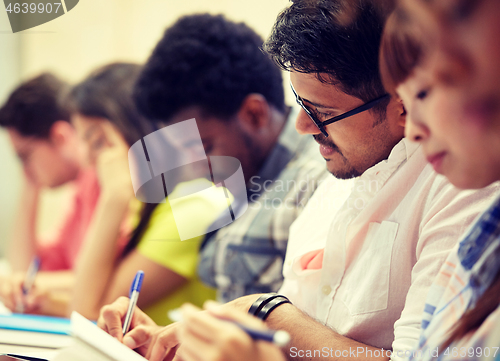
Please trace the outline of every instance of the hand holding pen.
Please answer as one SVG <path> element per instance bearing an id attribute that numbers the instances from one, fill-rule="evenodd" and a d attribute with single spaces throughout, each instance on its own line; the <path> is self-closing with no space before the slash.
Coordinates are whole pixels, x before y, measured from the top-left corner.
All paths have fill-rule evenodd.
<path id="1" fill-rule="evenodd" d="M 137 303 L 140 291 L 142 286 L 142 282 L 144 277 L 144 272 L 141 270 L 136 273 L 136 274 L 131 286 L 129 294 L 130 299 L 128 308 L 125 317 L 122 330 L 123 336 L 129 331 L 130 325 L 133 315 L 134 310 Z"/>
<path id="2" fill-rule="evenodd" d="M 285 360 L 280 347 L 284 347 L 290 340 L 289 334 L 284 331 L 270 331 L 262 321 L 241 311 L 224 309 L 217 305 L 207 302 L 204 307 L 208 310 L 204 312 L 189 304 L 182 306 L 182 315 L 183 321 L 177 329 L 177 334 L 180 344 L 177 354 L 185 361 L 197 360 L 212 361 L 223 359 L 245 361 L 276 361 Z"/>
<path id="3" fill-rule="evenodd" d="M 24 300 L 29 293 L 30 293 L 33 286 L 35 282 L 36 277 L 40 268 L 40 257 L 34 257 L 27 271 L 26 276 L 21 286 L 22 292 L 22 300 L 18 300 L 16 306 L 16 312 L 20 313 L 24 313 L 25 309 L 24 304 Z"/>

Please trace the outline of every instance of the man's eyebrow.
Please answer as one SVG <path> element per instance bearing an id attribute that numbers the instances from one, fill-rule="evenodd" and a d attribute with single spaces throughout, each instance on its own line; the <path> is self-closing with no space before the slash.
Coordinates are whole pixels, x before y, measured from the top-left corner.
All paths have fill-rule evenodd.
<path id="1" fill-rule="evenodd" d="M 336 109 L 338 109 L 338 108 L 333 106 L 321 104 L 320 103 L 316 103 L 304 98 L 302 98 L 303 101 L 308 103 L 318 108 Z"/>

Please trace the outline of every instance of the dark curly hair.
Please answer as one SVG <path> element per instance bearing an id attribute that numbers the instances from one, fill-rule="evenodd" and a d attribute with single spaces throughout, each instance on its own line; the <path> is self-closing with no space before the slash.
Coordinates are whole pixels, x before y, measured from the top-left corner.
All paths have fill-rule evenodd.
<path id="1" fill-rule="evenodd" d="M 350 0 L 349 7 L 345 8 L 345 2 L 340 0 L 294 0 L 290 6 L 282 11 L 278 16 L 270 37 L 264 45 L 264 49 L 282 69 L 306 73 L 316 73 L 320 81 L 338 86 L 343 92 L 361 99 L 366 102 L 379 97 L 385 93 L 379 73 L 378 53 L 384 22 L 381 12 L 370 1 Z M 385 115 L 388 100 L 374 108 Z M 320 73 L 328 75 L 322 77 Z"/>
<path id="2" fill-rule="evenodd" d="M 258 93 L 264 96 L 268 103 L 280 111 L 285 111 L 284 96 L 281 71 L 261 49 L 263 41 L 253 30 L 243 23 L 235 23 L 226 19 L 221 15 L 200 14 L 182 17 L 171 27 L 167 29 L 147 62 L 135 88 L 135 99 L 139 110 L 148 118 L 158 121 L 166 121 L 179 111 L 190 106 L 199 106 L 203 113 L 227 120 L 237 112 L 246 96 L 251 93 Z"/>
<path id="3" fill-rule="evenodd" d="M 49 138 L 51 126 L 57 121 L 62 120 L 70 122 L 70 113 L 60 100 L 61 96 L 66 92 L 69 86 L 53 74 L 49 73 L 44 73 L 23 83 L 14 90 L 0 110 L 0 126 L 8 128 L 14 129 L 24 136 L 32 136 L 43 139 Z"/>

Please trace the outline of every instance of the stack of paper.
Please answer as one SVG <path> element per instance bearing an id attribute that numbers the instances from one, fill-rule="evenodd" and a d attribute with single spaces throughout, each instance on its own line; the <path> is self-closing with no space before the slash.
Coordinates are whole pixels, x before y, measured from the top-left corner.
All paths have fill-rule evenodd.
<path id="1" fill-rule="evenodd" d="M 16 355 L 8 355 L 23 360 L 46 361 L 143 361 L 147 361 L 141 355 L 130 349 L 108 334 L 99 328 L 92 322 L 74 311 L 71 317 L 71 332 L 73 341 L 71 345 L 60 350 L 56 353 L 45 356 L 41 353 L 34 352 L 25 354 L 19 353 Z"/>
<path id="2" fill-rule="evenodd" d="M 8 355 L 12 354 L 25 356 L 24 360 L 47 360 L 53 358 L 58 350 L 73 344 L 73 338 L 70 336 L 71 328 L 70 320 L 65 318 L 50 317 L 33 315 L 12 314 L 10 315 L 0 315 L 0 355 Z"/>
<path id="3" fill-rule="evenodd" d="M 71 330 L 70 320 L 66 318 L 18 314 L 0 315 L 0 353 L 3 353 L 1 348 L 7 345 L 13 345 L 33 347 L 51 348 L 55 349 L 67 346 L 72 342 L 71 337 L 69 337 Z"/>

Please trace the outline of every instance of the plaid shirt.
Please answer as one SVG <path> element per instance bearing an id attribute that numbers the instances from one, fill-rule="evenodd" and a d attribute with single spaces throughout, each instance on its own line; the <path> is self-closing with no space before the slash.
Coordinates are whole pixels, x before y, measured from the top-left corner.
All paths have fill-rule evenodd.
<path id="1" fill-rule="evenodd" d="M 466 236 L 448 258 L 430 289 L 425 307 L 422 323 L 422 332 L 418 347 L 409 358 L 413 360 L 478 360 L 485 356 L 492 356 L 496 353 L 500 354 L 498 347 L 491 348 L 491 339 L 487 341 L 490 347 L 485 347 L 486 341 L 495 324 L 500 322 L 500 309 L 495 310 L 476 331 L 443 350 L 441 346 L 449 336 L 449 332 L 467 310 L 473 308 L 478 300 L 493 282 L 500 268 L 500 198 L 498 198 L 470 229 Z M 493 342 L 500 347 L 500 339 Z"/>
<path id="2" fill-rule="evenodd" d="M 219 301 L 226 302 L 248 294 L 277 291 L 283 282 L 282 269 L 287 244 L 290 226 L 300 213 L 322 179 L 328 175 L 325 164 L 312 137 L 299 135 L 294 128 L 297 111 L 292 111 L 277 142 L 258 175 L 250 178 L 247 188 L 249 205 L 244 215 L 231 224 L 209 235 L 201 251 L 198 273 L 203 282 L 217 289 L 217 297 Z"/>

